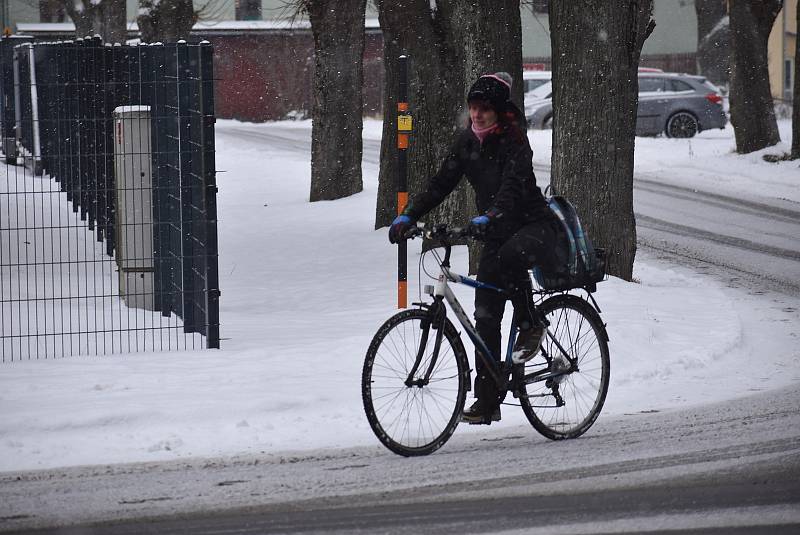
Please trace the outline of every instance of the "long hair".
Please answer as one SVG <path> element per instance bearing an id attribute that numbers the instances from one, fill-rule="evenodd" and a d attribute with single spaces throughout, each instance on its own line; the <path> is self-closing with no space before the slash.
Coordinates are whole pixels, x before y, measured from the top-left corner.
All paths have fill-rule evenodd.
<path id="1" fill-rule="evenodd" d="M 508 133 L 515 142 L 522 143 L 527 142 L 527 130 L 525 117 L 516 105 L 508 101 L 505 111 L 498 113 L 498 123 L 503 131 Z"/>

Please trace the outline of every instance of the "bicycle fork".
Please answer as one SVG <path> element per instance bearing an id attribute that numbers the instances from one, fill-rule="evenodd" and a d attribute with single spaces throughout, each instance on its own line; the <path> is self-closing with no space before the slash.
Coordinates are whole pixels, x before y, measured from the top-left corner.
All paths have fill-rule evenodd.
<path id="1" fill-rule="evenodd" d="M 428 310 L 428 320 L 424 323 L 415 362 L 405 381 L 405 385 L 408 387 L 416 386 L 420 388 L 429 384 L 431 374 L 432 374 L 436 364 L 441 346 L 445 322 L 445 308 L 441 299 L 435 299 Z M 423 359 L 427 345 L 431 327 L 436 331 L 433 351 L 425 373 L 421 378 L 415 379 Z"/>

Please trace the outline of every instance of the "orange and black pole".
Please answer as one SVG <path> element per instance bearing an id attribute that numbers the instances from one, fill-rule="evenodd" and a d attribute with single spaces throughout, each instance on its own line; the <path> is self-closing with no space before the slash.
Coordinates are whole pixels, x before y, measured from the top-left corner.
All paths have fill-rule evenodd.
<path id="1" fill-rule="evenodd" d="M 406 207 L 408 200 L 407 160 L 407 152 L 409 145 L 409 139 L 412 128 L 412 122 L 408 102 L 408 69 L 407 56 L 401 55 L 398 60 L 399 88 L 397 111 L 398 182 L 397 193 L 397 215 L 401 214 Z M 398 308 L 407 308 L 407 241 L 401 240 L 398 245 Z"/>

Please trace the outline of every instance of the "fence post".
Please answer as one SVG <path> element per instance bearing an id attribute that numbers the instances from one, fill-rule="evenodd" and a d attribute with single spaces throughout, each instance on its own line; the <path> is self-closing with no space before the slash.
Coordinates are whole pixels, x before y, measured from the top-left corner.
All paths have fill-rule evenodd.
<path id="1" fill-rule="evenodd" d="M 77 57 L 78 119 L 78 141 L 79 145 L 78 156 L 78 200 L 80 217 L 81 221 L 87 221 L 90 183 L 89 174 L 89 132 L 87 127 L 90 119 L 89 100 L 88 94 L 89 86 L 87 82 L 88 62 L 87 54 L 91 38 L 87 37 L 78 40 Z"/>
<path id="2" fill-rule="evenodd" d="M 88 139 L 90 150 L 88 176 L 90 188 L 87 206 L 89 230 L 96 230 L 96 240 L 101 241 L 100 216 L 98 209 L 101 203 L 99 198 L 101 185 L 99 168 L 100 158 L 100 141 L 103 123 L 101 116 L 102 108 L 100 104 L 102 97 L 101 87 L 98 83 L 98 73 L 102 66 L 98 53 L 102 51 L 102 40 L 98 35 L 89 40 L 86 52 L 88 56 L 88 66 L 87 75 L 85 80 L 88 87 L 88 106 L 89 116 L 87 122 L 89 126 Z"/>
<path id="3" fill-rule="evenodd" d="M 52 63 L 52 46 L 48 43 L 38 44 L 38 57 L 40 69 L 37 74 L 37 94 L 41 101 L 40 118 L 39 125 L 41 166 L 50 176 L 54 175 L 53 151 L 51 145 L 54 139 L 52 132 L 53 124 L 53 77 L 54 69 Z"/>
<path id="4" fill-rule="evenodd" d="M 38 103 L 38 91 L 36 81 L 35 54 L 35 48 L 32 43 L 28 43 L 29 55 L 31 102 L 32 118 L 33 140 L 32 169 L 35 176 L 42 176 L 40 131 Z"/>
<path id="5" fill-rule="evenodd" d="M 214 124 L 216 120 L 214 107 L 213 46 L 207 41 L 202 41 L 199 47 L 200 73 L 201 137 L 201 173 L 204 183 L 203 195 L 206 218 L 206 311 L 207 321 L 206 344 L 208 348 L 220 348 L 219 329 L 219 298 L 221 293 L 219 287 L 218 262 L 217 213 L 216 195 L 218 190 L 216 183 Z"/>
<path id="6" fill-rule="evenodd" d="M 163 272 L 166 280 L 166 291 L 163 293 L 169 308 L 163 311 L 167 315 L 174 311 L 179 317 L 183 317 L 184 302 L 182 296 L 184 292 L 182 262 L 181 255 L 183 230 L 181 224 L 180 158 L 171 158 L 180 154 L 180 123 L 179 112 L 178 53 L 176 44 L 163 45 L 163 72 L 161 80 L 161 93 L 164 103 L 158 107 L 163 115 L 161 124 L 164 132 L 160 135 L 159 160 L 159 186 L 162 199 L 161 229 L 164 266 Z"/>
<path id="7" fill-rule="evenodd" d="M 152 134 L 151 144 L 152 148 L 153 194 L 154 212 L 154 269 L 155 305 L 156 309 L 161 311 L 162 317 L 168 317 L 172 310 L 171 301 L 168 296 L 169 284 L 169 263 L 167 259 L 168 229 L 168 210 L 166 206 L 166 193 L 164 187 L 163 152 L 167 144 L 165 140 L 166 134 L 166 125 L 164 107 L 165 103 L 164 78 L 166 63 L 165 46 L 161 43 L 148 44 L 151 60 L 153 81 L 151 108 Z"/>
<path id="8" fill-rule="evenodd" d="M 176 45 L 178 105 L 177 113 L 178 119 L 178 144 L 180 199 L 179 217 L 182 234 L 181 238 L 182 248 L 181 269 L 182 275 L 184 332 L 189 333 L 202 331 L 196 317 L 199 290 L 194 279 L 190 260 L 196 257 L 197 246 L 194 242 L 193 191 L 191 180 L 191 120 L 189 116 L 190 103 L 189 84 L 190 86 L 188 43 L 180 39 Z"/>
<path id="9" fill-rule="evenodd" d="M 19 66 L 19 48 L 15 46 L 13 54 L 13 75 L 15 110 L 15 125 L 14 129 L 15 133 L 15 154 L 17 150 L 18 152 L 21 141 L 22 125 L 21 94 Z"/>
<path id="10" fill-rule="evenodd" d="M 106 224 L 104 234 L 106 242 L 106 254 L 113 257 L 116 247 L 116 237 L 114 224 L 115 218 L 115 206 L 113 192 L 115 188 L 114 161 L 112 148 L 114 143 L 114 121 L 111 113 L 116 105 L 115 90 L 116 81 L 114 68 L 115 46 L 104 42 L 103 51 L 104 106 L 106 111 L 104 116 L 105 124 L 105 141 L 104 164 L 105 174 L 104 189 L 105 193 L 104 202 L 104 220 Z"/>
<path id="11" fill-rule="evenodd" d="M 73 40 L 67 50 L 64 74 L 66 78 L 67 110 L 66 119 L 67 133 L 65 149 L 67 163 L 64 183 L 62 187 L 67 194 L 67 198 L 72 204 L 72 212 L 78 212 L 79 197 L 76 199 L 76 191 L 79 178 L 79 171 L 78 156 L 79 148 L 78 139 L 79 135 L 78 120 L 78 97 L 77 56 L 81 39 Z"/>

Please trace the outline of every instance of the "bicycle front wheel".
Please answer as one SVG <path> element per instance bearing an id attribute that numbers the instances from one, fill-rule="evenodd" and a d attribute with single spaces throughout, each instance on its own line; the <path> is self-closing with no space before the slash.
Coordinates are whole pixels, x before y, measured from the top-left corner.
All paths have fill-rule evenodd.
<path id="1" fill-rule="evenodd" d="M 427 326 L 430 314 L 425 310 L 415 309 L 400 312 L 385 322 L 375 335 L 368 349 L 362 373 L 362 395 L 365 412 L 370 425 L 379 440 L 391 451 L 404 456 L 427 455 L 438 449 L 449 439 L 459 422 L 469 382 L 469 368 L 466 353 L 458 333 L 450 321 L 444 318 L 443 334 L 438 354 L 432 364 L 437 330 Z M 410 379 L 409 375 L 414 368 L 419 353 L 420 357 L 416 373 Z M 429 379 L 423 380 L 430 369 Z"/>
<path id="2" fill-rule="evenodd" d="M 547 299 L 540 305 L 540 309 L 549 322 L 548 333 L 542 341 L 542 351 L 524 366 L 525 379 L 519 395 L 523 411 L 534 428 L 546 437 L 555 440 L 578 437 L 587 431 L 596 420 L 604 404 L 609 384 L 610 364 L 606 330 L 599 315 L 589 303 L 573 295 L 560 295 Z M 577 368 L 567 374 L 548 379 L 552 358 L 564 351 Z"/>

